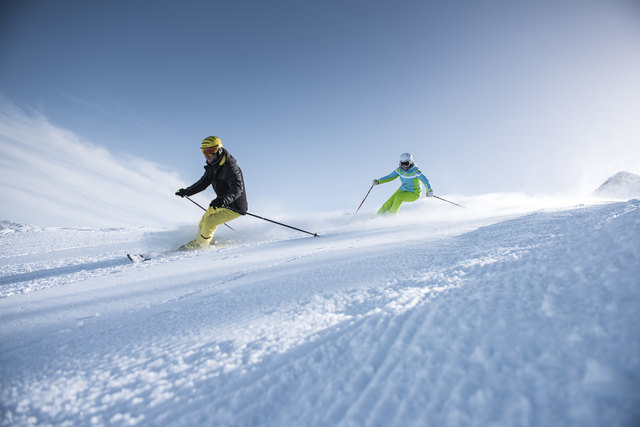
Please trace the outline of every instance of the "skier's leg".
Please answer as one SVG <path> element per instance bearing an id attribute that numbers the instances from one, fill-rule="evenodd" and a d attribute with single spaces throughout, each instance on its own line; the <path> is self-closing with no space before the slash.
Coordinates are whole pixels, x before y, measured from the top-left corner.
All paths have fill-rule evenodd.
<path id="1" fill-rule="evenodd" d="M 231 210 L 224 208 L 217 208 L 209 207 L 203 216 L 199 224 L 199 232 L 196 238 L 184 245 L 184 249 L 196 249 L 209 246 L 212 240 L 217 227 L 240 216 L 240 214 Z"/>
<path id="2" fill-rule="evenodd" d="M 203 216 L 200 225 L 200 232 L 196 239 L 199 242 L 200 246 L 208 246 L 212 240 L 217 227 L 240 216 L 240 214 L 231 210 L 224 208 L 214 208 L 210 207 L 207 211 L 208 215 Z"/>
<path id="3" fill-rule="evenodd" d="M 396 214 L 399 210 L 403 202 L 412 202 L 418 199 L 420 196 L 412 192 L 399 191 L 394 194 L 392 203 L 388 211 L 389 214 Z"/>
<path id="4" fill-rule="evenodd" d="M 391 212 L 390 211 L 395 201 L 397 195 L 403 191 L 399 188 L 382 206 L 378 211 L 377 214 L 381 215 L 386 214 L 393 213 Z"/>

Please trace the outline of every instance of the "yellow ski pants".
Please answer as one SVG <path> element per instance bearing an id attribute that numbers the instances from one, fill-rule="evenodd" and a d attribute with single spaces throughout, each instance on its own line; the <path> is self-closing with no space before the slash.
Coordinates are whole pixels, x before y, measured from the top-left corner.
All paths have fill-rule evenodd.
<path id="1" fill-rule="evenodd" d="M 411 202 L 415 201 L 419 199 L 419 194 L 412 192 L 402 191 L 402 189 L 398 189 L 383 205 L 378 211 L 377 214 L 395 214 L 399 211 L 400 207 L 403 202 Z"/>
<path id="2" fill-rule="evenodd" d="M 242 215 L 227 208 L 217 208 L 209 207 L 204 214 L 199 224 L 199 233 L 195 240 L 198 247 L 205 247 L 209 245 L 213 239 L 213 236 L 218 226 L 230 221 Z"/>

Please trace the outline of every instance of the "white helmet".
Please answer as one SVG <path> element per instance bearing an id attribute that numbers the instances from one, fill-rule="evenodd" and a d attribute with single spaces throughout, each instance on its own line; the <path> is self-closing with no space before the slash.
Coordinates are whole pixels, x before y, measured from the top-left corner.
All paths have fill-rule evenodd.
<path id="1" fill-rule="evenodd" d="M 400 163 L 404 163 L 408 162 L 409 164 L 413 164 L 413 158 L 411 154 L 409 153 L 402 153 L 400 156 Z"/>

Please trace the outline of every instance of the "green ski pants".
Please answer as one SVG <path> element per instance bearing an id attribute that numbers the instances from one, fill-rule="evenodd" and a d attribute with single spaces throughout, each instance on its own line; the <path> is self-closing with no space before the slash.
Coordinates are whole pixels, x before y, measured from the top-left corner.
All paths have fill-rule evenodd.
<path id="1" fill-rule="evenodd" d="M 419 194 L 412 192 L 408 192 L 398 189 L 383 205 L 378 211 L 377 214 L 395 214 L 399 211 L 400 207 L 403 202 L 411 202 L 415 201 L 419 199 Z"/>

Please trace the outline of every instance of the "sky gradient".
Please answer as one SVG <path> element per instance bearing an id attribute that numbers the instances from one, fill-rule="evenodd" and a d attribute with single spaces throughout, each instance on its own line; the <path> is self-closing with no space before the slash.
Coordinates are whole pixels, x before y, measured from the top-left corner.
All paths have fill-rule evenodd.
<path id="1" fill-rule="evenodd" d="M 189 185 L 201 177 L 203 162 L 198 143 L 208 135 L 219 135 L 244 171 L 250 210 L 259 213 L 355 210 L 374 179 L 389 173 L 397 164 L 400 153 L 410 151 L 439 196 L 449 196 L 507 192 L 572 195 L 593 190 L 620 169 L 640 174 L 640 5 L 633 0 L 493 1 L 395 1 L 271 1 L 5 1 L 0 6 L 0 92 L 2 99 L 0 185 L 7 196 L 0 217 L 21 222 L 20 212 L 39 203 L 34 195 L 28 205 L 14 194 L 29 190 L 22 175 L 36 176 L 45 169 L 48 182 L 56 180 L 61 156 L 37 147 L 39 138 L 47 146 L 51 133 L 67 135 L 55 145 L 58 154 L 87 148 L 81 164 L 68 163 L 66 170 L 77 168 L 78 176 L 50 187 L 64 187 L 70 195 L 80 186 L 89 203 L 106 183 L 93 178 L 95 170 L 118 174 L 118 168 L 152 167 L 131 171 L 141 177 L 109 182 L 112 204 L 137 204 L 147 197 L 163 201 L 139 206 L 157 211 L 186 202 L 152 195 L 173 195 L 175 185 Z M 375 188 L 363 209 L 375 210 L 399 186 L 395 182 Z M 50 188 L 38 197 L 59 200 L 62 196 Z M 14 149 L 34 153 L 12 158 Z M 143 184 L 146 175 L 155 185 Z M 128 194 L 147 193 L 139 199 Z M 213 199 L 212 190 L 202 200 Z M 95 203 L 105 203 L 103 194 Z"/>

